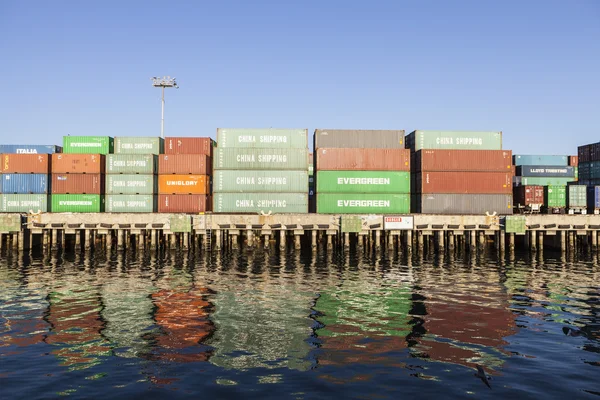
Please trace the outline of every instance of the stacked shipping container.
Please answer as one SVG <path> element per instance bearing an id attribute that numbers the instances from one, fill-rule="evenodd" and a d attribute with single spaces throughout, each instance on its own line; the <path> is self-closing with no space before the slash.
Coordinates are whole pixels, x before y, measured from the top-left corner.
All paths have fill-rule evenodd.
<path id="1" fill-rule="evenodd" d="M 571 165 L 578 167 L 578 183 L 588 187 L 587 194 L 588 212 L 595 214 L 600 213 L 600 142 L 579 146 L 578 149 L 578 154 L 577 158 L 571 157 Z"/>

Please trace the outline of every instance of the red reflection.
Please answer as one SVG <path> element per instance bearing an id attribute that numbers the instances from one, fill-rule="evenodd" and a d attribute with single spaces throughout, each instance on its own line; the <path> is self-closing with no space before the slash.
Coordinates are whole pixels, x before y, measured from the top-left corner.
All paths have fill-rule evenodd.
<path id="1" fill-rule="evenodd" d="M 7 321 L 4 326 L 9 329 L 4 336 L 0 336 L 0 347 L 4 346 L 13 345 L 19 347 L 24 347 L 31 346 L 44 341 L 49 326 L 44 322 L 40 310 L 27 310 L 18 313 L 18 318 L 14 318 L 6 316 Z"/>
<path id="2" fill-rule="evenodd" d="M 321 338 L 322 342 L 321 349 L 323 350 L 319 357 L 319 364 L 324 365 L 346 366 L 352 364 L 375 364 L 393 367 L 402 367 L 404 364 L 397 362 L 397 355 L 392 352 L 399 352 L 407 347 L 406 338 L 397 336 L 369 336 L 367 332 L 365 335 L 351 335 L 328 337 Z"/>

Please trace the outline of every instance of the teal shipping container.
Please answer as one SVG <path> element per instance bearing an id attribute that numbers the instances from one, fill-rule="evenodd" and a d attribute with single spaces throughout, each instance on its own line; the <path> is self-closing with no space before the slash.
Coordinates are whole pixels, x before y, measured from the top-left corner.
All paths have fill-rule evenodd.
<path id="1" fill-rule="evenodd" d="M 502 150 L 502 132 L 466 131 L 430 131 L 416 130 L 406 136 L 406 148 L 412 151 L 416 151 L 424 149 L 439 149 L 462 150 Z"/>
<path id="2" fill-rule="evenodd" d="M 292 193 L 300 193 L 305 191 L 309 182 L 308 171 L 282 171 L 260 170 L 216 170 L 213 175 L 213 192 L 266 192 L 279 193 L 283 192 Z"/>
<path id="3" fill-rule="evenodd" d="M 106 174 L 154 174 L 157 172 L 158 156 L 150 154 L 110 154 L 106 156 L 106 165 L 105 163 Z"/>
<path id="4" fill-rule="evenodd" d="M 114 141 L 112 137 L 106 136 L 63 136 L 63 153 L 80 154 L 109 154 L 113 152 Z"/>
<path id="5" fill-rule="evenodd" d="M 157 212 L 157 196 L 153 195 L 122 195 L 107 195 L 105 199 L 105 211 L 113 213 L 148 213 Z"/>
<path id="6" fill-rule="evenodd" d="M 0 212 L 27 213 L 31 211 L 36 212 L 48 212 L 48 195 L 44 194 L 2 194 L 0 197 Z"/>
<path id="7" fill-rule="evenodd" d="M 308 148 L 308 129 L 274 129 L 270 128 L 262 129 L 230 128 L 217 128 L 217 145 L 221 148 L 229 148 L 233 147 L 242 148 L 293 148 L 304 149 Z"/>
<path id="8" fill-rule="evenodd" d="M 156 155 L 164 153 L 164 139 L 159 137 L 114 137 L 114 154 L 154 154 Z"/>
<path id="9" fill-rule="evenodd" d="M 569 156 L 565 155 L 513 155 L 513 164 L 517 166 L 525 165 L 538 166 L 568 166 L 569 160 Z"/>
<path id="10" fill-rule="evenodd" d="M 258 213 L 265 214 L 288 213 L 308 213 L 308 194 L 305 190 L 304 193 L 217 193 L 213 194 L 213 212 L 222 213 Z"/>
<path id="11" fill-rule="evenodd" d="M 145 195 L 158 193 L 158 184 L 156 175 L 146 175 L 136 174 L 132 175 L 126 174 L 111 174 L 106 176 L 106 183 L 105 188 L 106 194 L 128 194 L 132 195 L 134 194 Z"/>
<path id="12" fill-rule="evenodd" d="M 213 170 L 223 169 L 236 170 L 299 170 L 308 171 L 308 149 L 254 148 L 222 148 L 218 147 L 214 149 Z"/>

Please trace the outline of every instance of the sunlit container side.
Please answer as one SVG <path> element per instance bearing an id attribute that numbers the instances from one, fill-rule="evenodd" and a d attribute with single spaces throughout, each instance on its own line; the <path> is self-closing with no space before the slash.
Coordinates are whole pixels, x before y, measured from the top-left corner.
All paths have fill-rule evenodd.
<path id="1" fill-rule="evenodd" d="M 568 185 L 567 188 L 567 204 L 566 204 L 569 209 L 587 209 L 587 186 L 581 185 Z"/>
<path id="2" fill-rule="evenodd" d="M 203 154 L 212 157 L 214 148 L 216 145 L 215 141 L 208 137 L 166 137 L 164 144 L 164 154 Z"/>
<path id="3" fill-rule="evenodd" d="M 542 166 L 525 165 L 521 166 L 516 166 L 516 175 L 523 177 L 560 177 L 571 178 L 575 176 L 575 172 L 574 167 L 568 166 Z"/>
<path id="4" fill-rule="evenodd" d="M 348 148 L 321 148 L 316 151 L 316 167 L 317 171 L 326 170 L 350 170 L 373 171 L 410 171 L 410 152 L 406 149 Z"/>
<path id="5" fill-rule="evenodd" d="M 308 186 L 308 173 L 306 170 L 302 171 L 281 171 L 259 170 L 215 170 L 213 177 L 213 192 L 270 192 L 277 193 L 281 192 L 296 193 L 302 192 L 306 190 Z"/>
<path id="6" fill-rule="evenodd" d="M 406 193 L 410 193 L 410 172 L 400 171 L 318 171 L 316 180 L 317 184 L 317 193 L 392 193 L 397 194 Z"/>
<path id="7" fill-rule="evenodd" d="M 565 155 L 513 155 L 513 161 L 514 165 L 519 166 L 525 165 L 536 166 L 568 166 L 569 157 Z"/>
<path id="8" fill-rule="evenodd" d="M 434 193 L 457 194 L 512 194 L 512 175 L 509 171 L 504 173 L 498 172 L 424 172 L 413 175 L 416 186 L 412 192 L 417 193 Z"/>
<path id="9" fill-rule="evenodd" d="M 157 156 L 149 154 L 110 154 L 106 156 L 106 174 L 155 174 L 157 171 Z"/>
<path id="10" fill-rule="evenodd" d="M 413 170 L 414 172 L 423 171 L 451 171 L 504 172 L 510 172 L 512 164 L 512 151 L 508 150 L 420 150 L 415 152 Z"/>
<path id="11" fill-rule="evenodd" d="M 577 167 L 579 163 L 578 156 L 569 156 L 569 166 L 576 167 Z"/>
<path id="12" fill-rule="evenodd" d="M 544 186 L 553 185 L 566 186 L 570 182 L 574 181 L 574 177 L 563 178 L 565 177 L 523 177 L 517 176 L 513 178 L 513 186 Z"/>
<path id="13" fill-rule="evenodd" d="M 51 171 L 53 173 L 65 174 L 69 173 L 96 174 L 103 174 L 105 171 L 105 156 L 101 154 L 68 154 L 63 153 L 59 154 L 52 154 Z"/>
<path id="14" fill-rule="evenodd" d="M 502 150 L 502 132 L 466 131 L 428 131 L 416 130 L 406 136 L 406 148 L 415 151 L 426 149 L 431 149 L 466 150 Z"/>
<path id="15" fill-rule="evenodd" d="M 210 175 L 212 170 L 212 162 L 210 157 L 204 154 L 163 154 L 158 157 L 158 174 L 187 174 Z"/>
<path id="16" fill-rule="evenodd" d="M 392 149 L 401 149 L 405 148 L 404 136 L 405 130 L 355 130 L 333 129 L 316 129 L 314 135 L 313 142 L 315 151 L 321 148 L 369 148 Z"/>
<path id="17" fill-rule="evenodd" d="M 286 213 L 308 213 L 308 194 L 305 190 L 304 193 L 213 193 L 213 212 L 226 213 L 263 213 L 267 214 Z"/>
<path id="18" fill-rule="evenodd" d="M 600 186 L 588 186 L 587 189 L 587 197 L 588 209 L 588 213 L 593 214 L 600 214 Z"/>
<path id="19" fill-rule="evenodd" d="M 117 195 L 105 195 L 105 212 L 124 213 L 149 213 L 157 211 L 157 198 L 153 195 Z"/>
<path id="20" fill-rule="evenodd" d="M 50 171 L 50 156 L 47 154 L 2 154 L 1 159 L 0 172 L 3 173 L 39 174 L 48 174 Z"/>
<path id="21" fill-rule="evenodd" d="M 59 213 L 60 212 L 86 212 L 95 213 L 104 211 L 104 195 L 86 194 L 54 194 L 50 196 L 51 200 L 51 212 Z"/>
<path id="22" fill-rule="evenodd" d="M 105 182 L 104 175 L 100 174 L 51 174 L 51 188 L 52 194 L 104 194 Z"/>
<path id="23" fill-rule="evenodd" d="M 47 194 L 49 189 L 48 180 L 48 174 L 0 174 L 0 193 L 9 194 Z"/>
<path id="24" fill-rule="evenodd" d="M 573 180 L 578 181 L 579 175 L 578 171 L 578 167 L 574 167 L 575 179 Z"/>
<path id="25" fill-rule="evenodd" d="M 491 214 L 496 213 L 499 215 L 509 215 L 513 213 L 512 195 L 508 194 L 419 194 L 413 196 L 414 200 L 413 212 L 427 214 L 448 214 L 483 215 L 487 212 Z"/>
<path id="26" fill-rule="evenodd" d="M 31 145 L 23 144 L 21 145 L 17 144 L 15 145 L 5 144 L 0 146 L 0 154 L 49 154 L 58 153 L 62 152 L 62 147 L 53 145 Z"/>
<path id="27" fill-rule="evenodd" d="M 199 213 L 209 211 L 211 210 L 210 203 L 210 197 L 206 195 L 183 195 L 179 194 L 171 195 L 172 194 L 164 195 L 158 195 L 158 213 Z"/>
<path id="28" fill-rule="evenodd" d="M 113 153 L 113 148 L 114 142 L 112 137 L 104 136 L 63 136 L 63 153 L 80 154 L 102 154 L 104 155 Z"/>
<path id="29" fill-rule="evenodd" d="M 513 197 L 514 207 L 519 210 L 528 211 L 535 211 L 539 212 L 544 203 L 544 190 L 543 186 L 519 186 L 513 188 Z"/>
<path id="30" fill-rule="evenodd" d="M 314 174 L 314 158 L 313 153 L 309 153 L 309 163 L 308 168 L 309 176 L 315 175 Z"/>
<path id="31" fill-rule="evenodd" d="M 316 205 L 317 213 L 328 214 L 389 214 L 394 213 L 405 214 L 410 212 L 410 194 L 390 194 L 356 193 L 352 194 L 344 193 L 320 193 L 317 189 L 316 200 Z"/>
<path id="32" fill-rule="evenodd" d="M 545 207 L 547 207 L 549 212 L 554 212 L 559 209 L 563 209 L 566 207 L 567 197 L 567 185 L 550 185 L 544 187 L 544 201 Z"/>
<path id="33" fill-rule="evenodd" d="M 209 194 L 209 177 L 205 175 L 158 175 L 158 194 Z"/>
<path id="34" fill-rule="evenodd" d="M 157 137 L 114 137 L 114 154 L 152 154 L 156 155 L 164 153 L 164 139 Z"/>
<path id="35" fill-rule="evenodd" d="M 288 149 L 274 148 L 270 149 L 264 148 L 223 148 L 217 147 L 214 152 L 213 167 L 214 170 L 220 169 L 241 170 L 245 169 L 252 170 L 304 170 L 308 171 L 308 149 Z"/>
<path id="36" fill-rule="evenodd" d="M 111 174 L 105 176 L 105 194 L 142 195 L 154 194 L 158 192 L 158 178 L 154 175 L 141 175 L 137 174 L 133 175 L 119 174 Z"/>
<path id="37" fill-rule="evenodd" d="M 31 211 L 36 212 L 48 212 L 48 195 L 44 194 L 0 194 L 0 212 L 27 213 Z"/>
<path id="38" fill-rule="evenodd" d="M 279 129 L 267 128 L 263 129 L 229 128 L 217 128 L 217 144 L 219 148 L 229 148 L 233 147 L 240 148 L 295 148 L 304 149 L 308 148 L 308 129 Z"/>

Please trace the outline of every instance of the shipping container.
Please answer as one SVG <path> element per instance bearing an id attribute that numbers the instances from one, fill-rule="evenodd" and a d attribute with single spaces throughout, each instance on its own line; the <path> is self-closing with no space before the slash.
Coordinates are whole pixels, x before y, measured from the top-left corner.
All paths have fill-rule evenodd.
<path id="1" fill-rule="evenodd" d="M 353 194 L 341 193 L 320 193 L 317 191 L 316 197 L 317 209 L 317 213 L 328 214 L 403 214 L 410 213 L 410 194 L 389 194 L 357 193 Z"/>
<path id="2" fill-rule="evenodd" d="M 106 174 L 155 174 L 157 171 L 157 156 L 149 154 L 110 154 L 106 156 Z"/>
<path id="3" fill-rule="evenodd" d="M 575 182 L 576 181 L 580 180 L 577 178 L 579 178 L 578 167 L 574 167 L 575 178 Z"/>
<path id="4" fill-rule="evenodd" d="M 587 192 L 588 212 L 591 214 L 600 214 L 600 186 L 587 186 Z"/>
<path id="5" fill-rule="evenodd" d="M 567 196 L 567 185 L 550 185 L 544 187 L 544 203 L 546 208 L 549 213 L 556 213 L 563 212 L 566 206 Z"/>
<path id="6" fill-rule="evenodd" d="M 213 170 L 220 169 L 241 170 L 245 169 L 252 170 L 303 170 L 308 171 L 308 149 L 285 149 L 245 148 L 221 148 L 217 147 L 214 152 L 215 156 L 213 160 Z"/>
<path id="7" fill-rule="evenodd" d="M 113 153 L 113 146 L 114 142 L 112 137 L 104 136 L 63 136 L 63 153 L 80 154 L 102 154 L 104 155 Z"/>
<path id="8" fill-rule="evenodd" d="M 579 162 L 578 160 L 578 156 L 570 156 L 569 159 L 569 166 L 577 167 Z"/>
<path id="9" fill-rule="evenodd" d="M 63 153 L 61 154 L 53 154 L 51 164 L 51 172 L 63 174 L 70 173 L 78 173 L 85 174 L 89 173 L 94 174 L 103 174 L 105 171 L 105 156 L 100 154 L 67 154 Z"/>
<path id="10" fill-rule="evenodd" d="M 309 163 L 308 168 L 309 176 L 315 175 L 314 174 L 314 158 L 313 153 L 309 153 Z"/>
<path id="11" fill-rule="evenodd" d="M 240 148 L 293 148 L 304 149 L 308 148 L 308 129 L 277 129 L 269 128 L 261 129 L 229 128 L 217 128 L 217 144 L 219 148 L 229 148 L 233 147 Z"/>
<path id="12" fill-rule="evenodd" d="M 317 193 L 390 193 L 395 194 L 410 193 L 410 172 L 400 171 L 318 171 L 316 180 L 317 184 Z"/>
<path id="13" fill-rule="evenodd" d="M 543 186 L 521 186 L 513 188 L 513 197 L 514 207 L 518 212 L 535 213 L 539 213 L 541 210 L 544 203 L 544 190 Z"/>
<path id="14" fill-rule="evenodd" d="M 158 157 L 158 174 L 187 174 L 210 175 L 212 170 L 212 162 L 210 157 L 204 154 L 163 154 Z"/>
<path id="15" fill-rule="evenodd" d="M 569 210 L 579 210 L 579 211 L 587 209 L 587 186 L 581 185 L 568 185 L 567 188 L 568 195 L 567 196 L 567 206 Z"/>
<path id="16" fill-rule="evenodd" d="M 2 174 L 0 177 L 0 193 L 7 194 L 47 194 L 49 189 L 48 180 L 48 174 Z"/>
<path id="17" fill-rule="evenodd" d="M 106 194 L 112 194 L 135 195 L 133 194 L 143 195 L 154 194 L 158 192 L 158 178 L 154 175 L 130 175 L 120 174 L 118 175 L 106 175 L 105 182 L 106 182 L 105 189 Z"/>
<path id="18" fill-rule="evenodd" d="M 48 212 L 48 195 L 44 194 L 0 194 L 0 212 L 27 213 L 31 211 L 36 212 Z"/>
<path id="19" fill-rule="evenodd" d="M 514 165 L 519 166 L 523 165 L 538 166 L 568 166 L 569 157 L 565 155 L 513 155 L 513 161 Z"/>
<path id="20" fill-rule="evenodd" d="M 151 154 L 158 155 L 164 153 L 164 139 L 157 137 L 114 137 L 114 154 Z"/>
<path id="21" fill-rule="evenodd" d="M 123 195 L 120 194 L 116 195 L 109 195 L 105 196 L 105 211 L 113 213 L 151 213 L 157 211 L 157 199 L 155 195 Z"/>
<path id="22" fill-rule="evenodd" d="M 216 170 L 213 176 L 213 192 L 270 192 L 277 193 L 282 192 L 297 193 L 306 191 L 309 183 L 307 171 L 280 171 L 258 170 Z"/>
<path id="23" fill-rule="evenodd" d="M 581 146 L 578 147 L 578 162 L 585 162 L 600 161 L 600 142 L 596 142 L 598 143 L 594 143 Z"/>
<path id="24" fill-rule="evenodd" d="M 308 213 L 308 195 L 305 191 L 304 193 L 213 193 L 213 212 L 218 213 L 262 213 L 266 214 L 287 213 Z"/>
<path id="25" fill-rule="evenodd" d="M 50 211 L 55 213 L 68 212 L 74 212 L 95 213 L 104 211 L 104 195 L 88 194 L 54 194 L 50 196 L 51 200 L 51 207 Z"/>
<path id="26" fill-rule="evenodd" d="M 487 213 L 493 214 L 494 212 L 500 215 L 509 215 L 513 213 L 512 195 L 508 194 L 418 194 L 413 196 L 414 200 L 413 212 L 427 214 L 447 214 L 470 215 L 483 215 Z"/>
<path id="27" fill-rule="evenodd" d="M 210 210 L 210 197 L 206 195 L 185 195 L 177 194 L 173 195 L 167 194 L 169 195 L 158 195 L 158 213 L 202 213 Z"/>
<path id="28" fill-rule="evenodd" d="M 347 148 L 321 148 L 316 151 L 316 167 L 317 171 L 324 170 L 351 170 L 374 171 L 410 171 L 410 152 L 405 149 Z"/>
<path id="29" fill-rule="evenodd" d="M 405 130 L 354 130 L 332 129 L 316 129 L 313 139 L 313 147 L 315 151 L 321 148 L 369 148 L 392 149 L 401 149 L 405 148 L 404 140 Z"/>
<path id="30" fill-rule="evenodd" d="M 413 171 L 428 171 L 432 172 L 439 171 L 461 171 L 494 172 L 507 172 L 511 171 L 512 161 L 512 151 L 508 150 L 420 150 L 415 153 L 414 160 Z"/>
<path id="31" fill-rule="evenodd" d="M 209 194 L 209 185 L 210 183 L 208 175 L 158 175 L 158 194 Z"/>
<path id="32" fill-rule="evenodd" d="M 582 180 L 587 180 L 600 179 L 600 162 L 597 161 L 593 162 L 583 162 L 579 163 L 578 170 L 578 177 L 581 177 Z"/>
<path id="33" fill-rule="evenodd" d="M 36 174 L 48 174 L 50 171 L 50 156 L 47 154 L 1 154 L 1 160 L 0 173 L 13 173 Z"/>
<path id="34" fill-rule="evenodd" d="M 540 166 L 525 165 L 521 166 L 516 166 L 516 175 L 523 177 L 562 177 L 571 178 L 575 176 L 574 167 L 568 166 Z"/>
<path id="35" fill-rule="evenodd" d="M 426 149 L 470 150 L 502 150 L 502 132 L 452 131 L 428 131 L 416 130 L 406 136 L 406 148 L 415 151 Z"/>
<path id="36" fill-rule="evenodd" d="M 212 157 L 214 148 L 216 145 L 215 141 L 208 137 L 166 137 L 164 144 L 164 154 L 203 154 Z"/>
<path id="37" fill-rule="evenodd" d="M 523 177 L 517 176 L 513 178 L 513 186 L 544 186 L 553 185 L 566 186 L 570 182 L 574 181 L 573 177 L 569 178 L 559 177 Z"/>
<path id="38" fill-rule="evenodd" d="M 61 146 L 49 145 L 29 145 L 25 144 L 21 145 L 11 145 L 5 144 L 0 146 L 0 154 L 50 154 L 63 152 Z"/>
<path id="39" fill-rule="evenodd" d="M 105 180 L 103 174 L 51 174 L 51 190 L 52 194 L 104 194 Z"/>
<path id="40" fill-rule="evenodd" d="M 512 194 L 512 174 L 509 172 L 423 172 L 414 175 L 415 188 L 410 192 L 417 193 L 473 194 Z"/>

